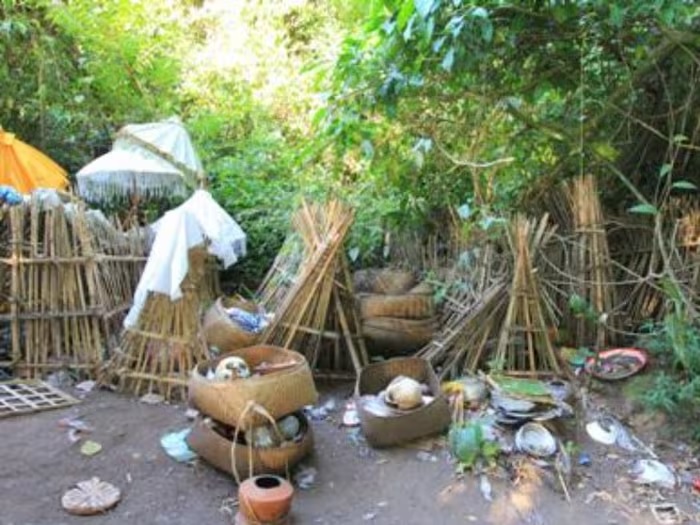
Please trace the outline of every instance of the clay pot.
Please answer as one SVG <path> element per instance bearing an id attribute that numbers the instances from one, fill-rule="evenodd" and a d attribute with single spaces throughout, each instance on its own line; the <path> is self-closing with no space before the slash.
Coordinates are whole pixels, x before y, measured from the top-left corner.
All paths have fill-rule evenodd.
<path id="1" fill-rule="evenodd" d="M 250 478 L 241 483 L 238 494 L 240 509 L 245 518 L 255 523 L 276 522 L 285 517 L 290 512 L 294 488 L 286 479 L 272 475 L 262 475 Z"/>

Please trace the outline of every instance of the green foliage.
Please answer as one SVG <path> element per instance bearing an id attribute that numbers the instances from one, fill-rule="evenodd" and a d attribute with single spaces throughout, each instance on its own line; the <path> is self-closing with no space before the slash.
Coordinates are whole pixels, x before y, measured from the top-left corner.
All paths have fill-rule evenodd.
<path id="1" fill-rule="evenodd" d="M 669 295 L 675 306 L 674 310 L 667 315 L 660 325 L 651 325 L 647 327 L 648 333 L 641 338 L 639 344 L 646 348 L 656 356 L 658 367 L 661 371 L 655 375 L 653 387 L 644 392 L 643 399 L 650 407 L 661 409 L 680 418 L 697 412 L 700 407 L 700 328 L 687 316 L 680 301 L 673 295 Z M 694 422 L 699 432 L 700 427 Z"/>
<path id="2" fill-rule="evenodd" d="M 124 123 L 182 115 L 198 146 L 215 195 L 249 232 L 250 257 L 233 271 L 250 287 L 263 275 L 287 230 L 289 216 L 299 196 L 344 198 L 356 208 L 356 219 L 347 248 L 357 265 L 384 263 L 387 232 L 396 228 L 419 232 L 441 228 L 440 211 L 469 204 L 463 228 L 476 230 L 550 184 L 586 168 L 603 176 L 637 170 L 620 168 L 632 139 L 619 133 L 619 112 L 647 107 L 659 112 L 640 78 L 660 67 L 671 82 L 668 93 L 682 100 L 692 83 L 686 80 L 698 43 L 693 39 L 700 14 L 696 3 L 679 0 L 640 1 L 506 2 L 499 0 L 352 0 L 206 1 L 125 0 L 15 1 L 0 2 L 0 124 L 43 149 L 73 172 L 110 147 L 111 134 Z M 695 191 L 696 180 L 681 167 L 693 165 L 663 155 L 638 177 L 654 187 L 661 179 L 676 192 Z M 684 125 L 662 131 L 678 149 L 690 145 L 694 122 L 678 119 Z M 660 54 L 669 39 L 685 45 L 684 62 Z M 624 204 L 642 213 L 651 213 L 650 204 L 641 198 Z M 498 235 L 497 223 L 489 234 Z"/>
<path id="3" fill-rule="evenodd" d="M 615 167 L 626 144 L 610 140 L 619 124 L 619 114 L 611 110 L 610 104 L 634 107 L 644 98 L 644 90 L 636 84 L 648 69 L 648 61 L 663 48 L 669 26 L 689 40 L 700 13 L 696 5 L 678 0 L 654 2 L 534 2 L 506 3 L 496 0 L 482 2 L 435 0 L 388 0 L 373 3 L 363 30 L 346 39 L 331 78 L 329 103 L 316 117 L 326 137 L 330 138 L 337 159 L 365 159 L 350 179 L 383 188 L 393 187 L 399 195 L 410 195 L 400 217 L 415 220 L 426 219 L 434 209 L 463 203 L 471 195 L 475 207 L 508 208 L 558 178 L 591 170 L 620 177 L 621 171 Z M 649 203 L 632 209 L 640 213 L 652 213 Z M 490 161 L 512 157 L 512 162 L 488 166 Z M 347 177 L 345 165 L 335 168 Z M 692 189 L 682 182 L 675 189 Z"/>

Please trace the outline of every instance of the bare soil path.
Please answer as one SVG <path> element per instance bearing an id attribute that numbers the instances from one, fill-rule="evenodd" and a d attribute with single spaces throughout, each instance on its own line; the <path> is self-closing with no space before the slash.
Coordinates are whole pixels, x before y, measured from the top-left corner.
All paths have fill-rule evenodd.
<path id="1" fill-rule="evenodd" d="M 79 406 L 0 420 L 0 525 L 159 525 L 224 525 L 233 523 L 227 504 L 236 493 L 234 481 L 203 463 L 179 464 L 167 456 L 159 445 L 162 434 L 188 426 L 184 405 L 146 405 L 134 399 L 109 392 L 91 392 Z M 594 461 L 572 488 L 571 505 L 548 482 L 524 481 L 516 487 L 493 478 L 493 503 L 483 499 L 477 481 L 472 475 L 458 482 L 446 450 L 422 453 L 411 447 L 378 451 L 370 449 L 337 424 L 349 386 L 336 386 L 324 390 L 323 400 L 331 396 L 339 402 L 335 417 L 313 423 L 316 441 L 315 454 L 305 462 L 318 470 L 313 488 L 298 491 L 294 506 L 294 524 L 364 524 L 403 525 L 453 524 L 536 525 L 573 523 L 585 525 L 646 524 L 656 523 L 647 505 L 627 500 L 626 463 L 591 445 L 588 449 Z M 60 496 L 77 481 L 97 476 L 120 487 L 124 495 L 120 504 L 105 515 L 86 518 L 71 517 L 61 509 Z M 84 457 L 56 422 L 68 416 L 78 416 L 95 429 L 89 438 L 103 445 L 103 451 L 92 457 Z M 691 515 L 693 508 L 687 494 L 681 508 Z"/>

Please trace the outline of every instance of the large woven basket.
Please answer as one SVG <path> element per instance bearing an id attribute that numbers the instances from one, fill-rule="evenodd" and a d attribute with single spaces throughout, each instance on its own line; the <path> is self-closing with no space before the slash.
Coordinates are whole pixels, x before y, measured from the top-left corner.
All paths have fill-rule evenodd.
<path id="1" fill-rule="evenodd" d="M 434 317 L 425 319 L 404 319 L 389 317 L 374 317 L 362 320 L 362 331 L 368 345 L 373 351 L 386 355 L 407 354 L 415 351 L 427 344 L 433 337 L 438 328 L 438 319 Z"/>
<path id="2" fill-rule="evenodd" d="M 305 406 L 315 404 L 318 397 L 310 368 L 304 356 L 296 352 L 269 345 L 259 345 L 238 350 L 211 361 L 202 363 L 193 369 L 189 383 L 189 396 L 191 404 L 201 412 L 216 420 L 231 426 L 238 426 L 247 422 L 239 420 L 249 402 L 253 401 L 264 408 L 275 420 L 301 409 Z M 291 363 L 290 367 L 264 375 L 245 379 L 229 380 L 211 380 L 206 378 L 206 369 L 213 368 L 222 358 L 236 356 L 243 358 L 251 369 L 264 363 L 271 366 Z M 256 425 L 265 424 L 268 420 L 259 414 L 250 413 L 248 424 Z"/>
<path id="3" fill-rule="evenodd" d="M 364 319 L 376 317 L 391 317 L 407 319 L 421 319 L 433 317 L 435 313 L 435 307 L 432 289 L 427 283 L 422 283 L 405 293 L 396 295 L 380 294 L 358 294 L 361 317 Z"/>
<path id="4" fill-rule="evenodd" d="M 365 293 L 386 294 L 397 294 L 404 293 L 412 288 L 416 283 L 416 278 L 414 272 L 405 270 L 389 269 L 365 269 L 356 271 L 353 275 L 353 286 L 355 292 Z"/>
<path id="5" fill-rule="evenodd" d="M 198 418 L 186 439 L 190 448 L 211 465 L 224 472 L 233 475 L 232 460 L 232 454 L 235 459 L 236 470 L 241 479 L 245 479 L 250 476 L 250 460 L 252 451 L 252 475 L 267 474 L 285 474 L 311 452 L 313 448 L 313 434 L 310 426 L 302 413 L 296 413 L 302 423 L 304 434 L 301 440 L 283 447 L 269 448 L 252 448 L 240 443 L 233 450 L 233 442 L 216 431 Z"/>
<path id="6" fill-rule="evenodd" d="M 229 352 L 237 349 L 255 345 L 260 339 L 262 334 L 251 333 L 241 328 L 238 324 L 231 320 L 225 309 L 235 306 L 249 312 L 253 313 L 258 310 L 254 303 L 240 299 L 230 299 L 218 298 L 205 313 L 202 325 L 203 334 L 208 345 L 217 347 L 223 352 Z"/>
<path id="7" fill-rule="evenodd" d="M 357 409 L 363 433 L 370 444 L 375 447 L 385 447 L 409 441 L 444 431 L 452 421 L 448 403 L 441 391 L 440 383 L 427 360 L 410 357 L 391 359 L 383 362 L 371 364 L 363 368 L 357 380 L 355 391 Z M 376 395 L 386 388 L 393 379 L 400 375 L 410 377 L 428 385 L 435 396 L 433 401 L 417 409 L 385 417 L 381 417 L 365 410 L 360 400 L 362 395 Z"/>

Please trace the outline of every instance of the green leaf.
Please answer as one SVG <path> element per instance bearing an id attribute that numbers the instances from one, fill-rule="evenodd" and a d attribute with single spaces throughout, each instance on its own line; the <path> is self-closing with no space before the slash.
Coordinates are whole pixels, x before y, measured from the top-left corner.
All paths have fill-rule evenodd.
<path id="1" fill-rule="evenodd" d="M 628 209 L 628 211 L 632 213 L 654 215 L 658 213 L 658 209 L 653 205 L 649 204 L 641 203 L 643 204 L 638 204 Z"/>
<path id="2" fill-rule="evenodd" d="M 434 0 L 415 0 L 415 8 L 418 13 L 421 17 L 425 19 L 430 13 L 433 7 Z"/>
<path id="3" fill-rule="evenodd" d="M 86 440 L 83 444 L 80 449 L 81 453 L 86 456 L 94 456 L 102 450 L 102 446 L 100 443 L 90 440 Z"/>
<path id="4" fill-rule="evenodd" d="M 475 7 L 471 12 L 471 16 L 475 18 L 481 18 L 483 19 L 488 18 L 488 12 L 485 8 L 481 7 Z"/>
<path id="5" fill-rule="evenodd" d="M 491 42 L 493 38 L 493 25 L 489 19 L 485 19 L 481 25 L 481 35 L 484 41 Z"/>
<path id="6" fill-rule="evenodd" d="M 430 17 L 427 21 L 426 26 L 424 37 L 425 37 L 425 42 L 428 43 L 431 41 L 434 33 L 435 23 L 435 19 L 434 17 Z"/>
<path id="7" fill-rule="evenodd" d="M 442 36 L 433 42 L 432 48 L 433 52 L 438 53 L 442 47 L 446 40 L 446 36 Z"/>
<path id="8" fill-rule="evenodd" d="M 414 14 L 415 10 L 413 3 L 405 0 L 398 14 L 397 19 L 397 24 L 399 29 L 403 31 L 412 15 Z"/>
<path id="9" fill-rule="evenodd" d="M 451 47 L 446 54 L 442 61 L 441 66 L 444 70 L 450 72 L 454 64 L 455 54 L 455 48 Z"/>
<path id="10" fill-rule="evenodd" d="M 689 181 L 684 180 L 680 180 L 680 181 L 675 182 L 672 184 L 672 188 L 679 189 L 693 190 L 697 190 L 698 189 L 697 185 L 694 184 Z"/>
<path id="11" fill-rule="evenodd" d="M 613 161 L 617 158 L 619 154 L 617 150 L 612 146 L 609 143 L 602 142 L 596 143 L 592 146 L 597 154 L 607 160 Z"/>
<path id="12" fill-rule="evenodd" d="M 414 24 L 416 19 L 415 15 L 412 15 L 407 24 L 403 33 L 403 35 L 404 41 L 408 42 L 411 38 Z"/>
<path id="13" fill-rule="evenodd" d="M 672 169 L 672 165 L 668 163 L 664 163 L 660 169 L 659 173 L 659 177 L 662 178 L 669 174 L 670 173 Z"/>
<path id="14" fill-rule="evenodd" d="M 618 28 L 622 27 L 624 19 L 625 12 L 623 8 L 616 4 L 612 4 L 610 7 L 610 21 L 614 26 Z"/>
<path id="15" fill-rule="evenodd" d="M 681 143 L 686 142 L 690 139 L 685 135 L 681 134 L 678 134 L 673 137 L 673 142 L 676 143 Z"/>

